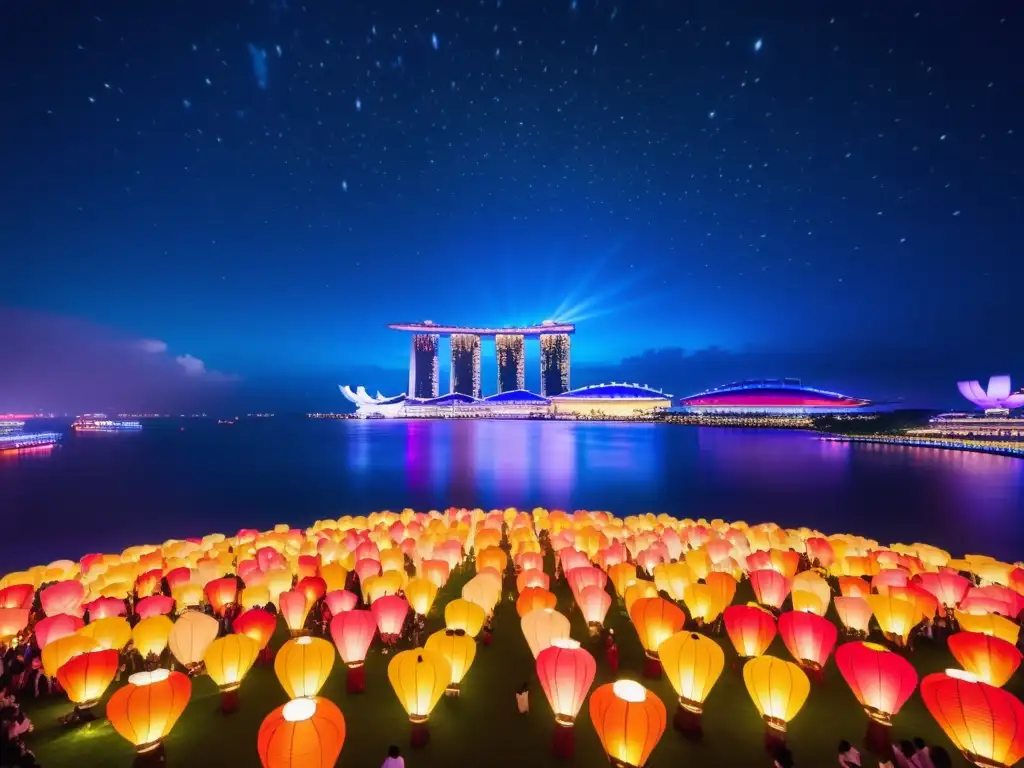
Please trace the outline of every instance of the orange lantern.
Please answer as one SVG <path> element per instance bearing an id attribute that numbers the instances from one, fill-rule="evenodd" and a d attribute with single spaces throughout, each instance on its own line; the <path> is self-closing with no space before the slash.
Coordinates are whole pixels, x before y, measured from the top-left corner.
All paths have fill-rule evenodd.
<path id="1" fill-rule="evenodd" d="M 447 561 L 436 559 L 422 560 L 420 567 L 421 575 L 429 580 L 436 585 L 439 589 L 444 587 L 447 582 L 450 571 L 450 567 Z"/>
<path id="2" fill-rule="evenodd" d="M 275 675 L 290 698 L 314 697 L 319 693 L 326 681 L 333 667 L 335 656 L 335 650 L 331 643 L 323 639 L 306 636 L 290 639 L 278 650 L 274 664 Z"/>
<path id="3" fill-rule="evenodd" d="M 869 583 L 862 578 L 855 576 L 839 576 L 838 580 L 841 596 L 852 597 L 867 598 L 871 593 L 871 587 Z"/>
<path id="4" fill-rule="evenodd" d="M 866 741 L 870 749 L 877 754 L 889 754 L 891 750 L 890 728 L 892 720 L 913 693 L 917 685 L 918 677 L 913 665 L 901 656 L 877 644 L 861 642 L 852 642 L 841 645 L 836 652 L 836 663 L 844 679 L 869 718 Z"/>
<path id="5" fill-rule="evenodd" d="M 657 679 L 661 677 L 662 670 L 658 655 L 658 650 L 662 642 L 681 630 L 686 620 L 685 613 L 676 605 L 659 597 L 641 598 L 634 602 L 629 614 L 645 653 L 644 676 Z"/>
<path id="6" fill-rule="evenodd" d="M 58 681 L 67 694 L 70 701 L 75 704 L 76 709 L 87 710 L 96 705 L 113 680 L 119 665 L 119 652 L 114 649 L 103 649 L 82 653 L 72 657 L 61 666 L 57 674 Z"/>
<path id="7" fill-rule="evenodd" d="M 532 569 L 522 571 L 516 579 L 516 587 L 518 592 L 522 592 L 525 588 L 541 588 L 548 591 L 550 584 L 550 579 L 548 575 L 541 570 Z"/>
<path id="8" fill-rule="evenodd" d="M 409 608 L 409 604 L 403 597 L 396 595 L 387 595 L 374 601 L 370 608 L 381 636 L 384 640 L 401 635 L 402 631 Z"/>
<path id="9" fill-rule="evenodd" d="M 749 575 L 751 585 L 758 603 L 764 606 L 780 611 L 784 602 L 790 593 L 791 586 L 790 579 L 778 571 L 771 569 L 753 570 Z"/>
<path id="10" fill-rule="evenodd" d="M 27 627 L 30 615 L 30 609 L 26 608 L 0 608 L 0 645 L 7 643 L 18 636 Z"/>
<path id="11" fill-rule="evenodd" d="M 437 631 L 428 637 L 424 647 L 428 650 L 437 652 L 448 662 L 451 670 L 451 680 L 446 690 L 446 695 L 459 696 L 461 683 L 475 659 L 476 649 L 476 641 L 460 630 L 446 630 Z"/>
<path id="12" fill-rule="evenodd" d="M 591 636 L 595 636 L 599 633 L 611 604 L 611 597 L 605 589 L 594 586 L 589 586 L 583 588 L 577 597 L 577 601 L 584 618 L 587 621 Z"/>
<path id="13" fill-rule="evenodd" d="M 752 605 L 731 605 L 723 613 L 724 623 L 731 642 L 740 658 L 745 659 L 761 656 L 765 653 L 776 636 L 777 629 L 774 617 L 765 609 Z"/>
<path id="14" fill-rule="evenodd" d="M 958 632 L 949 636 L 947 641 L 949 649 L 956 660 L 966 671 L 974 675 L 980 681 L 996 687 L 1003 687 L 1010 679 L 1020 665 L 1022 658 L 1021 651 L 1015 646 L 1000 638 L 976 632 Z"/>
<path id="15" fill-rule="evenodd" d="M 295 590 L 301 592 L 305 597 L 308 605 L 312 606 L 319 600 L 324 597 L 327 591 L 327 582 L 322 578 L 315 575 L 307 575 L 297 582 Z"/>
<path id="16" fill-rule="evenodd" d="M 813 613 L 793 611 L 780 614 L 778 622 L 778 630 L 786 647 L 797 662 L 815 672 L 820 672 L 831 654 L 837 639 L 837 630 L 832 622 Z"/>
<path id="17" fill-rule="evenodd" d="M 185 674 L 159 669 L 151 672 L 142 672 L 131 675 L 126 685 L 114 692 L 107 703 L 106 710 L 108 720 L 117 732 L 134 746 L 136 752 L 140 754 L 159 754 L 163 752 L 162 741 L 169 733 L 187 705 L 191 692 L 191 682 Z"/>
<path id="18" fill-rule="evenodd" d="M 260 725 L 257 742 L 257 749 L 263 768 L 333 768 L 338 761 L 346 736 L 346 724 L 342 712 L 334 703 L 327 699 L 316 697 L 294 699 L 272 711 Z"/>
<path id="19" fill-rule="evenodd" d="M 670 683 L 679 697 L 679 704 L 674 721 L 675 727 L 689 737 L 699 739 L 702 735 L 700 718 L 705 700 L 724 669 L 724 652 L 714 640 L 697 633 L 683 631 L 675 634 L 663 642 L 659 650 L 661 663 Z"/>
<path id="20" fill-rule="evenodd" d="M 570 759 L 574 753 L 574 734 L 573 725 L 593 682 L 596 672 L 596 662 L 588 651 L 581 649 L 579 642 L 569 639 L 555 639 L 552 644 L 540 652 L 536 659 L 536 671 L 542 688 L 555 716 L 556 727 L 553 742 L 553 754 L 560 759 Z"/>
<path id="21" fill-rule="evenodd" d="M 258 643 L 261 651 L 266 648 L 274 633 L 277 621 L 275 616 L 262 608 L 252 608 L 242 613 L 234 620 L 232 627 L 234 632 L 248 636 Z"/>
<path id="22" fill-rule="evenodd" d="M 969 673 L 957 670 L 928 675 L 921 681 L 921 695 L 927 709 L 953 743 L 970 763 L 987 768 L 1004 768 L 1015 765 L 1024 755 L 1024 705 L 1015 696 L 1004 690 L 979 681 Z"/>
<path id="23" fill-rule="evenodd" d="M 530 612 L 521 618 L 521 627 L 524 635 L 535 659 L 543 649 L 548 647 L 557 639 L 568 639 L 570 635 L 570 624 L 569 619 L 559 612 L 552 609 L 540 609 Z"/>
<path id="24" fill-rule="evenodd" d="M 744 681 L 749 695 L 766 725 L 766 747 L 784 741 L 787 725 L 798 713 L 809 695 L 810 683 L 804 671 L 798 665 L 766 655 L 748 660 L 743 667 Z"/>
<path id="25" fill-rule="evenodd" d="M 359 693 L 365 690 L 365 672 L 364 665 L 367 653 L 377 629 L 377 624 L 372 613 L 368 610 L 353 610 L 334 615 L 330 624 L 331 637 L 343 661 L 347 667 L 347 692 L 352 693 Z"/>
<path id="26" fill-rule="evenodd" d="M 852 596 L 836 596 L 833 601 L 840 620 L 849 633 L 865 636 L 869 633 L 869 624 L 872 614 L 871 606 L 864 597 Z"/>
<path id="27" fill-rule="evenodd" d="M 236 711 L 238 704 L 238 690 L 242 681 L 255 662 L 260 651 L 259 642 L 243 634 L 232 634 L 214 640 L 207 649 L 204 656 L 206 671 L 221 692 L 221 712 L 226 714 Z"/>
<path id="28" fill-rule="evenodd" d="M 278 602 L 280 614 L 293 637 L 303 633 L 310 607 L 305 594 L 297 590 L 289 590 L 281 593 Z"/>
<path id="29" fill-rule="evenodd" d="M 667 711 L 660 699 L 637 682 L 630 680 L 620 680 L 598 687 L 590 697 L 589 714 L 604 750 L 613 766 L 617 768 L 643 768 L 652 752 L 664 733 L 667 722 Z"/>
<path id="30" fill-rule="evenodd" d="M 428 720 L 430 713 L 451 682 L 451 669 L 449 663 L 440 653 L 420 648 L 400 652 L 393 657 L 388 666 L 388 678 L 399 701 L 408 714 L 412 729 L 412 746 L 417 747 L 425 745 L 429 739 Z"/>
<path id="31" fill-rule="evenodd" d="M 31 608 L 35 592 L 35 587 L 31 584 L 16 584 L 0 589 L 0 609 L 8 609 Z"/>
<path id="32" fill-rule="evenodd" d="M 204 588 L 207 600 L 216 614 L 223 615 L 225 610 L 236 602 L 238 594 L 238 581 L 233 575 L 209 581 Z"/>
<path id="33" fill-rule="evenodd" d="M 135 649 L 144 660 L 152 656 L 160 656 L 167 647 L 170 633 L 173 628 L 173 622 L 165 615 L 154 615 L 140 620 L 132 629 L 132 643 Z"/>
<path id="34" fill-rule="evenodd" d="M 557 603 L 557 597 L 546 589 L 538 587 L 527 587 L 520 592 L 516 604 L 517 612 L 520 618 L 521 618 L 531 611 L 539 609 L 554 609 Z"/>
<path id="35" fill-rule="evenodd" d="M 638 579 L 636 566 L 628 562 L 621 562 L 609 568 L 608 576 L 614 587 L 617 595 L 623 600 L 625 597 L 625 593 L 629 586 L 637 582 Z"/>
<path id="36" fill-rule="evenodd" d="M 62 666 L 73 657 L 85 653 L 98 650 L 102 650 L 93 638 L 80 635 L 76 634 L 64 637 L 52 641 L 41 651 L 41 662 L 44 673 L 49 677 L 55 677 Z"/>
<path id="37" fill-rule="evenodd" d="M 38 648 L 42 650 L 52 641 L 74 634 L 84 626 L 82 619 L 76 616 L 64 614 L 55 614 L 39 620 L 33 628 Z"/>

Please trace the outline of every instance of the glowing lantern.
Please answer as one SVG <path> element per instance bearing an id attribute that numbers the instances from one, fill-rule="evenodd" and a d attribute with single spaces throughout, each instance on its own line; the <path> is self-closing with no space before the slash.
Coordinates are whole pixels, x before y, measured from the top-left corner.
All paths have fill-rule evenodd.
<path id="1" fill-rule="evenodd" d="M 306 620 L 309 613 L 310 606 L 304 593 L 297 590 L 289 590 L 281 593 L 278 599 L 279 612 L 293 637 L 303 632 Z"/>
<path id="2" fill-rule="evenodd" d="M 336 765 L 346 738 L 346 722 L 340 709 L 330 700 L 322 698 L 300 698 L 292 700 L 272 711 L 264 720 L 259 729 L 257 744 L 257 749 L 263 768 L 331 768 Z"/>
<path id="3" fill-rule="evenodd" d="M 555 639 L 568 639 L 570 635 L 570 624 L 569 619 L 559 612 L 552 609 L 541 609 L 530 612 L 521 618 L 521 627 L 535 660 L 542 650 L 550 646 Z"/>
<path id="4" fill-rule="evenodd" d="M 115 648 L 90 651 L 73 656 L 60 667 L 57 674 L 58 681 L 67 694 L 70 701 L 79 709 L 86 710 L 96 705 L 113 680 L 119 665 L 119 653 Z"/>
<path id="5" fill-rule="evenodd" d="M 867 598 L 871 593 L 871 587 L 869 583 L 860 577 L 852 576 L 839 576 L 838 580 L 841 596 L 852 597 Z"/>
<path id="6" fill-rule="evenodd" d="M 52 616 L 60 614 L 66 614 L 81 618 L 84 612 L 83 602 L 85 597 L 85 588 L 78 580 L 67 580 L 55 583 L 41 590 L 39 594 L 41 607 L 46 616 Z"/>
<path id="7" fill-rule="evenodd" d="M 695 583 L 687 586 L 684 592 L 683 600 L 693 619 L 701 626 L 714 622 L 725 608 L 725 604 L 719 601 L 723 596 L 721 591 L 716 591 L 713 586 L 703 583 Z"/>
<path id="8" fill-rule="evenodd" d="M 887 755 L 891 753 L 891 739 L 890 728 L 892 720 L 913 693 L 917 685 L 918 677 L 911 663 L 899 655 L 877 644 L 864 642 L 854 642 L 841 645 L 836 652 L 836 663 L 844 679 L 869 718 L 866 739 L 866 743 L 874 753 Z"/>
<path id="9" fill-rule="evenodd" d="M 126 619 L 122 617 L 109 617 L 93 621 L 81 628 L 78 633 L 84 636 L 92 638 L 101 649 L 113 649 L 119 651 L 125 647 L 131 639 L 132 630 Z"/>
<path id="10" fill-rule="evenodd" d="M 422 560 L 420 568 L 421 576 L 429 580 L 436 585 L 439 589 L 444 587 L 447 582 L 450 571 L 449 563 L 444 560 L 433 559 L 429 560 Z"/>
<path id="11" fill-rule="evenodd" d="M 136 651 L 145 659 L 152 655 L 160 656 L 167 646 L 170 633 L 173 627 L 171 619 L 163 615 L 154 615 L 140 620 L 132 629 L 131 640 Z"/>
<path id="12" fill-rule="evenodd" d="M 107 718 L 118 733 L 135 747 L 138 754 L 162 753 L 162 740 L 168 735 L 188 703 L 191 692 L 191 682 L 185 674 L 159 669 L 151 672 L 142 672 L 131 675 L 126 685 L 114 692 L 107 703 L 106 710 Z"/>
<path id="13" fill-rule="evenodd" d="M 744 681 L 749 695 L 767 727 L 766 744 L 784 740 L 787 725 L 801 709 L 809 694 L 810 684 L 806 675 L 799 665 L 766 655 L 748 660 L 743 667 Z"/>
<path id="14" fill-rule="evenodd" d="M 80 617 L 64 614 L 54 614 L 38 621 L 33 628 L 37 644 L 40 650 L 46 647 L 52 641 L 74 634 L 83 627 L 83 621 Z"/>
<path id="15" fill-rule="evenodd" d="M 867 635 L 869 631 L 869 624 L 872 614 L 872 607 L 863 597 L 851 596 L 837 596 L 834 600 L 836 611 L 843 625 L 849 632 L 863 635 Z"/>
<path id="16" fill-rule="evenodd" d="M 451 601 L 446 605 L 444 613 L 446 628 L 454 630 L 461 630 L 467 635 L 475 638 L 479 633 L 486 619 L 486 613 L 480 606 L 467 600 L 459 598 Z"/>
<path id="17" fill-rule="evenodd" d="M 355 609 L 358 603 L 359 599 L 355 593 L 345 590 L 335 590 L 326 593 L 324 599 L 326 604 L 332 615 L 336 615 L 343 612 Z"/>
<path id="18" fill-rule="evenodd" d="M 274 669 L 277 677 L 289 698 L 313 697 L 319 693 L 332 670 L 335 658 L 335 650 L 331 643 L 323 639 L 305 636 L 288 640 L 279 650 L 275 658 Z"/>
<path id="19" fill-rule="evenodd" d="M 31 584 L 17 584 L 0 589 L 0 609 L 11 609 L 30 608 L 35 594 L 35 587 Z"/>
<path id="20" fill-rule="evenodd" d="M 348 669 L 347 674 L 347 689 L 349 693 L 358 693 L 365 690 L 365 673 L 364 664 L 367 653 L 377 629 L 376 621 L 370 610 L 353 610 L 334 615 L 330 624 L 330 631 L 332 639 Z"/>
<path id="21" fill-rule="evenodd" d="M 449 630 L 440 630 L 429 636 L 424 646 L 427 650 L 436 652 L 443 656 L 450 666 L 451 674 L 451 680 L 445 692 L 450 695 L 459 695 L 461 683 L 475 659 L 476 649 L 476 642 L 471 638 L 461 631 Z"/>
<path id="22" fill-rule="evenodd" d="M 699 738 L 702 733 L 700 718 L 705 700 L 724 669 L 724 653 L 718 643 L 701 634 L 683 631 L 675 634 L 660 644 L 659 655 L 662 666 L 669 681 L 679 697 L 679 705 L 674 721 L 677 729 L 694 738 Z"/>
<path id="23" fill-rule="evenodd" d="M 501 595 L 501 581 L 492 579 L 485 572 L 478 574 L 464 584 L 461 595 L 463 599 L 473 602 L 482 607 L 487 615 L 491 615 Z"/>
<path id="24" fill-rule="evenodd" d="M 658 590 L 654 582 L 645 580 L 638 580 L 627 587 L 623 600 L 627 615 L 631 615 L 632 606 L 637 600 L 658 597 Z"/>
<path id="25" fill-rule="evenodd" d="M 451 681 L 452 677 L 450 665 L 440 653 L 424 649 L 412 649 L 395 654 L 388 666 L 388 678 L 400 703 L 407 712 L 412 728 L 412 746 L 417 747 L 425 745 L 429 739 L 428 722 L 429 715 Z"/>
<path id="26" fill-rule="evenodd" d="M 438 592 L 438 587 L 428 579 L 422 578 L 412 578 L 405 589 L 405 595 L 409 605 L 415 613 L 421 616 L 426 616 L 430 611 Z"/>
<path id="27" fill-rule="evenodd" d="M 608 575 L 618 596 L 624 600 L 626 590 L 638 580 L 636 566 L 628 562 L 621 562 L 609 568 Z"/>
<path id="28" fill-rule="evenodd" d="M 610 761 L 617 768 L 642 768 L 664 733 L 667 722 L 667 711 L 660 699 L 637 682 L 630 680 L 619 680 L 596 689 L 590 697 L 589 714 L 604 750 Z"/>
<path id="29" fill-rule="evenodd" d="M 138 616 L 143 619 L 159 615 L 169 615 L 174 608 L 174 602 L 173 598 L 162 595 L 153 595 L 142 599 L 136 604 L 135 611 Z"/>
<path id="30" fill-rule="evenodd" d="M 171 589 L 171 593 L 177 605 L 183 608 L 189 608 L 201 606 L 205 596 L 202 586 L 194 582 L 189 581 L 179 584 Z"/>
<path id="31" fill-rule="evenodd" d="M 175 621 L 168 638 L 168 645 L 177 662 L 192 670 L 197 669 L 204 657 L 207 649 L 219 633 L 219 624 L 217 620 L 203 613 L 195 611 L 186 611 Z"/>
<path id="32" fill-rule="evenodd" d="M 234 633 L 243 634 L 256 641 L 261 651 L 266 648 L 275 631 L 277 622 L 275 616 L 262 608 L 252 608 L 237 616 L 232 625 Z"/>
<path id="33" fill-rule="evenodd" d="M 81 654 L 97 650 L 102 650 L 95 641 L 91 638 L 75 634 L 52 641 L 41 651 L 41 660 L 44 673 L 49 677 L 55 677 L 60 668 L 73 657 Z"/>
<path id="34" fill-rule="evenodd" d="M 548 590 L 550 586 L 550 578 L 543 570 L 532 569 L 521 571 L 516 580 L 516 586 L 518 593 L 529 588 L 538 588 Z"/>
<path id="35" fill-rule="evenodd" d="M 557 603 L 557 597 L 546 589 L 537 587 L 527 587 L 521 591 L 516 603 L 517 613 L 521 618 L 528 613 L 534 610 L 547 608 L 554 609 Z"/>
<path id="36" fill-rule="evenodd" d="M 911 631 L 924 617 L 912 601 L 902 599 L 892 595 L 873 594 L 867 597 L 867 601 L 871 607 L 873 614 L 883 633 L 897 644 L 901 646 L 905 645 Z"/>
<path id="37" fill-rule="evenodd" d="M 590 653 L 582 649 L 577 641 L 566 639 L 556 639 L 553 644 L 541 651 L 536 660 L 536 671 L 542 688 L 555 715 L 556 727 L 553 743 L 553 751 L 556 757 L 564 759 L 572 757 L 574 753 L 574 736 L 573 725 L 593 682 L 596 672 L 596 662 Z"/>
<path id="38" fill-rule="evenodd" d="M 958 663 L 981 682 L 997 687 L 1003 687 L 1010 679 L 1020 665 L 1022 658 L 1021 651 L 1007 641 L 997 637 L 974 632 L 958 632 L 949 636 L 947 641 L 950 651 Z"/>
<path id="39" fill-rule="evenodd" d="M 725 609 L 723 616 L 727 633 L 739 657 L 743 659 L 757 657 L 764 654 L 776 636 L 777 628 L 773 616 L 766 610 L 756 605 L 732 605 Z"/>
<path id="40" fill-rule="evenodd" d="M 346 589 L 348 577 L 348 573 L 344 566 L 336 562 L 332 562 L 321 567 L 320 576 L 324 581 L 328 592 Z"/>
<path id="41" fill-rule="evenodd" d="M 207 673 L 221 692 L 221 709 L 224 714 L 237 710 L 238 700 L 238 687 L 255 662 L 260 651 L 259 642 L 243 634 L 231 634 L 213 641 L 206 650 L 204 660 Z"/>
<path id="42" fill-rule="evenodd" d="M 138 597 L 150 596 L 159 591 L 161 585 L 162 573 L 162 569 L 158 568 L 141 574 L 136 578 L 135 585 L 135 592 Z"/>
<path id="43" fill-rule="evenodd" d="M 965 613 L 958 610 L 953 613 L 963 631 L 976 632 L 1000 638 L 1014 645 L 1017 644 L 1020 628 L 1017 624 L 1002 616 L 990 613 L 977 615 Z"/>
<path id="44" fill-rule="evenodd" d="M 396 595 L 390 595 L 377 599 L 371 606 L 371 612 L 377 623 L 377 626 L 382 638 L 395 637 L 400 636 L 409 610 L 409 605 L 403 597 Z"/>
<path id="45" fill-rule="evenodd" d="M 611 597 L 605 589 L 594 586 L 584 588 L 577 597 L 577 602 L 590 630 L 591 635 L 597 635 L 604 621 L 611 604 Z"/>
<path id="46" fill-rule="evenodd" d="M 987 768 L 1001 768 L 1015 765 L 1024 755 L 1024 705 L 1012 694 L 1002 689 L 977 681 L 970 673 L 947 669 L 946 673 L 929 674 L 921 681 L 921 695 L 927 709 L 953 743 L 969 762 Z"/>
<path id="47" fill-rule="evenodd" d="M 491 546 L 477 551 L 476 566 L 478 574 L 483 568 L 492 567 L 500 574 L 504 572 L 507 567 L 508 558 L 504 550 L 497 546 Z"/>
<path id="48" fill-rule="evenodd" d="M 223 615 L 225 610 L 236 602 L 238 594 L 238 582 L 236 578 L 230 576 L 213 580 L 207 583 L 204 590 L 208 601 L 216 614 Z"/>
<path id="49" fill-rule="evenodd" d="M 771 569 L 753 570 L 749 575 L 751 585 L 758 603 L 779 611 L 790 592 L 791 587 L 790 580 L 778 571 Z"/>
<path id="50" fill-rule="evenodd" d="M 383 571 L 380 575 L 368 577 L 361 585 L 365 602 L 372 603 L 384 596 L 395 595 L 402 591 L 405 580 L 405 574 L 394 571 Z"/>
<path id="51" fill-rule="evenodd" d="M 780 615 L 778 622 L 778 630 L 786 647 L 797 662 L 813 671 L 819 671 L 823 668 L 835 645 L 837 638 L 837 630 L 832 622 L 814 613 L 791 611 Z"/>
<path id="52" fill-rule="evenodd" d="M 296 583 L 295 590 L 303 593 L 308 604 L 311 606 L 326 595 L 327 587 L 326 581 L 318 576 L 312 575 L 307 575 Z"/>
<path id="53" fill-rule="evenodd" d="M 264 585 L 251 585 L 244 588 L 241 593 L 240 602 L 243 610 L 249 610 L 255 608 L 263 608 L 272 602 L 269 588 Z"/>
<path id="54" fill-rule="evenodd" d="M 645 653 L 644 676 L 658 679 L 661 675 L 661 666 L 658 654 L 660 644 L 681 630 L 686 620 L 685 613 L 676 605 L 659 597 L 637 599 L 633 604 L 629 614 Z"/>

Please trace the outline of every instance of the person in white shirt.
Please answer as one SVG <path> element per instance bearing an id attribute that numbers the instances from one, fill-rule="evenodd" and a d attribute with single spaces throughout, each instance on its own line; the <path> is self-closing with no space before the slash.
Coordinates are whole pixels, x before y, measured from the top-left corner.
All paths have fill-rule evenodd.
<path id="1" fill-rule="evenodd" d="M 405 763 L 399 747 L 392 745 L 388 751 L 388 756 L 384 761 L 381 768 L 405 768 Z"/>
<path id="2" fill-rule="evenodd" d="M 519 714 L 527 714 L 529 711 L 529 682 L 523 684 L 516 694 L 516 703 Z"/>
<path id="3" fill-rule="evenodd" d="M 842 740 L 839 744 L 838 749 L 838 765 L 842 768 L 861 768 L 861 757 L 859 751 L 846 740 Z"/>

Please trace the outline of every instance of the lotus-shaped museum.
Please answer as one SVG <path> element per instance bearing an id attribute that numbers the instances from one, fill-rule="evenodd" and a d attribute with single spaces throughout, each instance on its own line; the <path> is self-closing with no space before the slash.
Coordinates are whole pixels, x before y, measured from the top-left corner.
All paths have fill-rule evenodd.
<path id="1" fill-rule="evenodd" d="M 964 397 L 988 413 L 1004 413 L 1010 410 L 1024 406 L 1024 392 L 1011 393 L 1011 378 L 1007 375 L 996 375 L 990 377 L 987 389 L 983 389 L 977 380 L 957 382 L 959 390 Z"/>

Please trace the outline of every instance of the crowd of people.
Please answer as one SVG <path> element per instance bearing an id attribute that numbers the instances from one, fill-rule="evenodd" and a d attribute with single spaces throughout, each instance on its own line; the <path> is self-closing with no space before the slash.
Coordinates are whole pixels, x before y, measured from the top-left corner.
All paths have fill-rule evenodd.
<path id="1" fill-rule="evenodd" d="M 31 750 L 24 744 L 23 737 L 33 730 L 33 725 L 21 707 L 17 694 L 39 695 L 49 692 L 48 679 L 42 673 L 37 657 L 27 664 L 20 649 L 11 647 L 0 658 L 0 768 L 36 768 L 39 764 Z"/>

